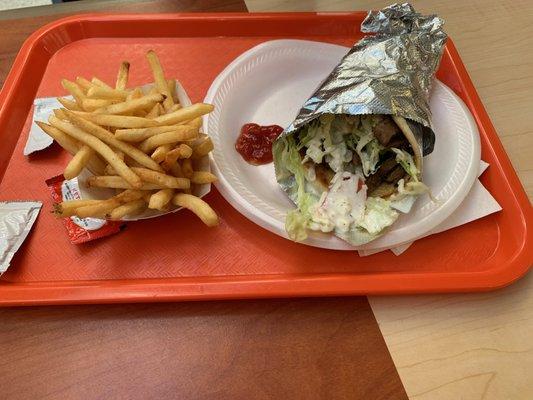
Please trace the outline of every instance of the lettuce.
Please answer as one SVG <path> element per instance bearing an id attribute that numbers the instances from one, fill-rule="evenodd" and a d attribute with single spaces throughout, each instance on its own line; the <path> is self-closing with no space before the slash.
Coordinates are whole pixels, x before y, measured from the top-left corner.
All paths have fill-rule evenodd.
<path id="1" fill-rule="evenodd" d="M 360 138 L 355 149 L 360 158 L 364 175 L 368 176 L 375 171 L 380 158 L 380 153 L 384 148 L 374 137 L 373 133 L 371 132 Z"/>
<path id="2" fill-rule="evenodd" d="M 358 224 L 371 234 L 379 234 L 387 227 L 393 224 L 399 216 L 398 212 L 391 208 L 391 204 L 390 201 L 380 198 L 374 197 L 368 197 L 366 203 L 365 214 L 363 220 Z"/>
<path id="3" fill-rule="evenodd" d="M 281 139 L 275 142 L 273 148 L 273 155 L 275 160 L 276 172 L 276 178 L 282 185 L 286 187 L 290 198 L 296 204 L 297 209 L 292 211 L 287 215 L 286 222 L 286 229 L 291 239 L 301 241 L 307 237 L 306 229 L 310 218 L 310 207 L 317 202 L 317 197 L 312 193 L 306 192 L 306 173 L 302 163 L 294 137 L 289 136 Z"/>
<path id="4" fill-rule="evenodd" d="M 401 165 L 408 175 L 410 175 L 414 182 L 419 182 L 419 176 L 420 172 L 416 166 L 415 162 L 411 154 L 403 150 L 395 148 L 390 148 L 396 155 L 396 161 Z"/>

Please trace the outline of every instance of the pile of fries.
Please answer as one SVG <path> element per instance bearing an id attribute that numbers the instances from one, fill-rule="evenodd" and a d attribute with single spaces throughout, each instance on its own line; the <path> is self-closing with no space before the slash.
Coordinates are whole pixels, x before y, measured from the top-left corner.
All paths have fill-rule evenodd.
<path id="1" fill-rule="evenodd" d="M 65 180 L 77 177 L 85 167 L 93 174 L 86 182 L 88 187 L 115 188 L 118 194 L 108 199 L 65 201 L 55 205 L 55 212 L 58 217 L 77 216 L 81 218 L 91 217 L 118 220 L 144 212 L 147 208 L 166 212 L 173 206 L 184 207 L 192 211 L 208 226 L 218 225 L 218 217 L 208 204 L 191 193 L 195 186 L 215 182 L 217 178 L 209 172 L 196 170 L 199 161 L 213 149 L 213 142 L 199 131 L 202 123 L 201 116 L 214 110 L 212 105 L 200 103 L 189 106 L 181 105 L 176 95 L 176 81 L 165 77 L 161 64 L 155 52 L 150 51 L 146 54 L 155 82 L 147 94 L 140 87 L 128 88 L 129 62 L 123 62 L 120 67 L 114 88 L 96 78 L 89 80 L 79 77 L 74 82 L 63 79 L 61 83 L 74 99 L 58 98 L 64 108 L 55 110 L 47 123 L 37 122 L 41 129 L 73 156 L 64 171 Z"/>

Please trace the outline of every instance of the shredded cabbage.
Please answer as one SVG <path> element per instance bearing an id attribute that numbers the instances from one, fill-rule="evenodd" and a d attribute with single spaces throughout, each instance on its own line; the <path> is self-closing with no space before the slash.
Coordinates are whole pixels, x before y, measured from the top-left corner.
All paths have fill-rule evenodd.
<path id="1" fill-rule="evenodd" d="M 392 209 L 391 206 L 390 201 L 380 198 L 374 197 L 369 197 L 366 202 L 366 206 L 364 219 L 358 224 L 371 234 L 379 234 L 388 226 L 392 225 L 399 216 L 398 212 Z"/>
<path id="2" fill-rule="evenodd" d="M 405 151 L 395 148 L 390 148 L 396 155 L 396 160 L 411 177 L 415 182 L 419 182 L 419 176 L 420 172 L 417 167 L 412 155 Z"/>

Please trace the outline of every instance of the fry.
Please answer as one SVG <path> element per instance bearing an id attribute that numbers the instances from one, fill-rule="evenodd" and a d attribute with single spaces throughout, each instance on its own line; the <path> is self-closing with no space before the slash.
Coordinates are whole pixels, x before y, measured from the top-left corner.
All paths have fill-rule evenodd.
<path id="1" fill-rule="evenodd" d="M 116 155 L 110 147 L 99 139 L 69 123 L 61 120 L 51 115 L 49 122 L 54 126 L 83 143 L 89 146 L 103 157 L 117 172 L 121 176 L 134 188 L 139 188 L 142 183 L 139 177 L 121 160 Z M 67 111 L 67 113 L 72 113 L 71 111 Z"/>
<path id="2" fill-rule="evenodd" d="M 133 100 L 139 98 L 143 96 L 143 94 L 142 90 L 138 87 L 131 91 L 129 95 L 127 96 L 126 101 Z"/>
<path id="3" fill-rule="evenodd" d="M 174 148 L 176 149 L 171 150 L 166 153 L 163 161 L 162 161 L 161 165 L 165 171 L 169 171 L 172 167 L 177 161 L 180 156 L 180 149 L 178 148 Z"/>
<path id="4" fill-rule="evenodd" d="M 206 171 L 194 171 L 191 176 L 190 179 L 191 183 L 200 184 L 205 184 L 215 182 L 217 181 L 217 177 L 211 173 Z"/>
<path id="5" fill-rule="evenodd" d="M 102 175 L 100 176 L 93 176 L 88 178 L 86 182 L 88 187 L 112 188 L 121 189 L 134 189 L 122 177 L 118 176 L 110 176 Z M 158 190 L 168 188 L 159 184 L 149 183 L 144 182 L 138 189 L 143 191 L 152 190 Z M 185 183 L 190 181 L 186 180 L 187 181 L 183 181 L 185 187 Z"/>
<path id="6" fill-rule="evenodd" d="M 146 118 L 154 118 L 160 115 L 159 108 L 160 103 L 158 103 L 154 105 L 150 111 L 146 114 Z"/>
<path id="7" fill-rule="evenodd" d="M 76 81 L 77 85 L 85 92 L 87 92 L 88 89 L 93 86 L 91 82 L 86 79 L 82 77 L 78 76 L 75 81 Z"/>
<path id="8" fill-rule="evenodd" d="M 174 189 L 162 189 L 152 194 L 149 200 L 148 208 L 152 209 L 156 209 L 161 211 L 165 209 L 168 204 L 171 200 L 174 193 Z"/>
<path id="9" fill-rule="evenodd" d="M 167 113 L 171 113 L 178 110 L 182 108 L 183 107 L 179 104 L 175 104 L 173 105 L 168 109 Z"/>
<path id="10" fill-rule="evenodd" d="M 194 171 L 193 170 L 192 161 L 189 157 L 188 159 L 184 159 L 181 165 L 181 169 L 183 176 L 190 179 L 192 176 Z"/>
<path id="11" fill-rule="evenodd" d="M 153 169 L 158 171 L 162 171 L 162 168 L 153 160 L 143 152 L 127 143 L 122 142 L 116 138 L 112 133 L 101 127 L 69 111 L 65 111 L 66 115 L 73 124 L 90 133 L 100 140 L 126 154 L 136 161 L 140 164 L 148 168 Z M 117 168 L 113 165 L 111 166 L 118 172 Z"/>
<path id="12" fill-rule="evenodd" d="M 158 124 L 154 120 L 140 117 L 126 116 L 119 115 L 97 114 L 76 111 L 75 114 L 98 125 L 105 126 L 121 128 L 140 128 L 153 126 Z"/>
<path id="13" fill-rule="evenodd" d="M 166 96 L 163 105 L 166 111 L 171 108 L 174 103 L 172 96 L 172 94 L 169 90 L 168 84 L 165 78 L 164 74 L 159 58 L 153 50 L 149 50 L 146 55 L 147 58 L 154 77 L 155 85 L 160 93 Z"/>
<path id="14" fill-rule="evenodd" d="M 156 162 L 158 163 L 162 162 L 165 158 L 167 153 L 171 150 L 173 146 L 170 144 L 166 144 L 168 145 L 162 145 L 156 148 L 153 152 L 150 157 Z"/>
<path id="15" fill-rule="evenodd" d="M 128 215 L 133 215 L 137 214 L 145 209 L 146 205 L 145 201 L 141 197 L 140 199 L 134 200 L 126 203 L 113 209 L 106 217 L 112 220 L 120 220 Z"/>
<path id="16" fill-rule="evenodd" d="M 112 89 L 112 87 L 106 83 L 95 77 L 94 76 L 91 80 L 91 83 L 97 86 L 107 89 Z"/>
<path id="17" fill-rule="evenodd" d="M 166 132 L 153 136 L 152 136 L 145 140 L 139 145 L 139 149 L 147 153 L 152 150 L 161 145 L 175 143 L 181 141 L 194 139 L 197 135 L 197 131 L 193 128 L 183 125 L 185 126 L 177 126 L 174 131 Z"/>
<path id="18" fill-rule="evenodd" d="M 172 97 L 175 104 L 179 104 L 179 100 L 177 95 L 176 86 L 176 80 L 174 79 L 168 79 L 167 81 L 168 89 Z"/>
<path id="19" fill-rule="evenodd" d="M 192 156 L 193 150 L 191 147 L 186 144 L 180 144 L 179 149 L 180 155 L 179 153 L 179 158 L 189 158 Z"/>
<path id="20" fill-rule="evenodd" d="M 105 168 L 104 173 L 108 175 L 117 175 L 116 171 L 114 169 L 111 165 L 108 164 Z"/>
<path id="21" fill-rule="evenodd" d="M 155 184 L 161 187 L 179 189 L 186 189 L 190 187 L 190 183 L 188 179 L 183 178 L 179 178 L 162 173 L 154 171 L 144 168 L 133 167 L 132 169 L 144 182 L 151 183 Z"/>
<path id="22" fill-rule="evenodd" d="M 46 133 L 50 136 L 65 150 L 72 155 L 76 154 L 81 146 L 77 141 L 73 139 L 62 131 L 52 126 L 42 122 L 36 120 L 36 124 Z M 93 174 L 98 175 L 102 174 L 105 169 L 105 164 L 97 155 L 93 155 L 88 163 L 87 167 Z"/>
<path id="23" fill-rule="evenodd" d="M 184 177 L 181 168 L 181 166 L 177 162 L 170 167 L 170 172 L 171 172 L 173 176 L 180 177 Z"/>
<path id="24" fill-rule="evenodd" d="M 194 159 L 202 158 L 204 156 L 214 149 L 214 146 L 211 139 L 212 138 L 206 137 L 202 142 L 194 147 L 192 157 Z"/>
<path id="25" fill-rule="evenodd" d="M 66 108 L 72 110 L 77 111 L 81 111 L 82 109 L 75 101 L 61 97 L 57 98 L 58 102 Z"/>
<path id="26" fill-rule="evenodd" d="M 131 189 L 127 189 L 113 197 L 115 198 L 121 202 L 128 202 L 142 198 L 144 194 L 144 191 Z"/>
<path id="27" fill-rule="evenodd" d="M 66 79 L 61 79 L 61 83 L 64 89 L 68 91 L 74 98 L 78 104 L 82 104 L 82 100 L 86 97 L 82 90 L 77 84 Z"/>
<path id="28" fill-rule="evenodd" d="M 160 94 L 156 94 L 154 95 L 149 95 L 119 103 L 110 105 L 102 108 L 95 111 L 96 114 L 122 114 L 134 111 L 148 107 L 152 107 L 156 103 L 163 101 L 164 96 Z"/>
<path id="29" fill-rule="evenodd" d="M 82 100 L 82 106 L 85 111 L 91 112 L 101 108 L 104 107 L 108 106 L 117 102 L 117 100 L 109 99 L 94 99 L 86 98 Z"/>
<path id="30" fill-rule="evenodd" d="M 60 203 L 57 203 L 53 205 L 54 210 L 53 211 L 56 216 L 61 218 L 68 217 L 72 216 L 76 214 L 76 209 L 80 207 L 90 205 L 94 205 L 102 200 L 83 200 L 79 199 L 81 200 L 76 200 L 64 201 Z"/>
<path id="31" fill-rule="evenodd" d="M 176 163 L 179 158 L 188 158 L 192 155 L 192 150 L 189 146 L 185 144 L 181 144 L 179 147 L 172 150 L 166 153 L 165 158 L 161 165 L 163 169 L 167 171 L 171 170 L 173 165 Z"/>
<path id="32" fill-rule="evenodd" d="M 198 130 L 202 127 L 202 117 L 198 117 L 194 119 L 186 122 L 186 125 L 194 127 Z"/>
<path id="33" fill-rule="evenodd" d="M 190 194 L 178 193 L 173 197 L 172 201 L 174 205 L 179 206 L 186 208 L 190 210 L 194 213 L 209 227 L 213 227 L 218 225 L 218 216 L 214 211 L 206 202 L 199 198 Z"/>
<path id="34" fill-rule="evenodd" d="M 121 90 L 122 90 L 126 89 L 127 85 L 128 78 L 130 65 L 128 61 L 123 61 L 120 66 L 119 69 L 116 81 L 115 88 Z"/>
<path id="35" fill-rule="evenodd" d="M 70 180 L 79 175 L 90 159 L 95 153 L 91 147 L 84 145 L 78 151 L 74 156 L 69 162 L 64 171 L 63 175 L 66 180 Z"/>
<path id="36" fill-rule="evenodd" d="M 102 200 L 97 203 L 90 205 L 83 206 L 76 209 L 75 215 L 80 218 L 84 218 L 91 217 L 100 218 L 105 217 L 107 213 L 119 206 L 120 206 L 120 202 L 114 198 L 110 198 L 112 199 Z"/>
<path id="37" fill-rule="evenodd" d="M 112 99 L 125 100 L 130 93 L 129 91 L 102 87 L 100 86 L 92 86 L 87 92 L 87 97 L 92 98 Z"/>
<path id="38" fill-rule="evenodd" d="M 67 120 L 66 114 L 64 113 L 63 109 L 54 109 L 53 112 L 56 117 L 63 120 Z"/>
<path id="39" fill-rule="evenodd" d="M 190 120 L 192 120 L 198 117 L 206 114 L 213 111 L 214 107 L 210 104 L 200 103 L 195 104 L 178 110 L 168 114 L 162 115 L 154 119 L 159 125 L 171 125 Z"/>
<path id="40" fill-rule="evenodd" d="M 118 139 L 130 142 L 139 142 L 144 140 L 150 137 L 161 133 L 168 132 L 176 130 L 177 125 L 170 126 L 163 126 L 143 128 L 125 129 L 116 129 L 115 134 Z"/>

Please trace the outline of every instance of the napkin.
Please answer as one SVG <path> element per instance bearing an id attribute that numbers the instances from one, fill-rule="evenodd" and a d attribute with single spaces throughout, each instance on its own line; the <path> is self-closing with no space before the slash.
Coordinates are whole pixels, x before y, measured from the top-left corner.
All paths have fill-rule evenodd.
<path id="1" fill-rule="evenodd" d="M 477 178 L 469 193 L 460 205 L 445 221 L 429 232 L 425 234 L 417 240 L 427 236 L 442 232 L 470 222 L 501 210 L 502 208 Z M 358 250 L 359 256 L 369 256 L 383 251 L 390 250 L 396 255 L 400 255 L 408 249 L 415 241 L 396 246 L 392 248 L 386 248 L 367 250 Z M 481 161 L 478 174 L 478 178 L 490 165 L 484 161 Z"/>

